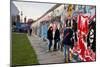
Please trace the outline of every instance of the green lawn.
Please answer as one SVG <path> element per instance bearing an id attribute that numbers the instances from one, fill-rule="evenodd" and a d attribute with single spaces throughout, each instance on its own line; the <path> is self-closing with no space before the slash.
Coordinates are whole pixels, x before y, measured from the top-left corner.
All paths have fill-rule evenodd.
<path id="1" fill-rule="evenodd" d="M 33 50 L 29 41 L 26 34 L 14 33 L 12 33 L 12 65 L 28 65 L 35 64 L 39 64 L 34 50 Z"/>

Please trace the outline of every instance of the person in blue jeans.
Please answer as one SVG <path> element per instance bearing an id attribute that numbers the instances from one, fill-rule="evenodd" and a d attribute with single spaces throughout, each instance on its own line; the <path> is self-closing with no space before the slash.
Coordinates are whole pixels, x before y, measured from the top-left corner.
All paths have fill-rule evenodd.
<path id="1" fill-rule="evenodd" d="M 49 52 L 51 49 L 53 37 L 53 28 L 51 26 L 47 32 L 47 37 L 49 41 Z"/>
<path id="2" fill-rule="evenodd" d="M 72 29 L 70 27 L 66 27 L 64 31 L 63 45 L 64 44 L 64 62 L 67 62 L 66 60 L 66 50 L 68 52 L 68 62 L 70 62 L 70 56 L 69 56 L 69 53 L 70 52 L 69 49 L 70 49 L 70 47 L 72 47 L 71 37 L 72 38 L 73 32 Z M 67 49 L 67 50 L 66 49 Z"/>

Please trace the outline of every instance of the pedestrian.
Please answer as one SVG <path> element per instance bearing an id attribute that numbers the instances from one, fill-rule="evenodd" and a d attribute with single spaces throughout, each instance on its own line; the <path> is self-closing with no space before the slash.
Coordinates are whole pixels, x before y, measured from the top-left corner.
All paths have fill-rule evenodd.
<path id="1" fill-rule="evenodd" d="M 56 51 L 58 46 L 58 50 L 60 47 L 60 32 L 58 28 L 57 28 L 55 32 L 54 39 L 54 49 L 52 50 Z M 58 45 L 57 46 L 57 44 L 58 44 Z"/>
<path id="2" fill-rule="evenodd" d="M 30 35 L 30 26 L 28 24 L 27 29 L 27 34 Z"/>
<path id="3" fill-rule="evenodd" d="M 32 28 L 30 28 L 30 33 L 29 31 L 31 37 L 32 33 Z"/>
<path id="4" fill-rule="evenodd" d="M 73 47 L 72 44 L 71 37 L 72 39 L 73 32 L 71 28 L 70 27 L 66 27 L 64 31 L 63 43 L 64 45 L 64 62 L 67 62 L 66 57 L 66 48 L 68 53 L 68 59 L 67 57 L 69 63 L 70 61 L 70 53 L 69 49 Z"/>
<path id="5" fill-rule="evenodd" d="M 53 29 L 54 28 L 50 27 L 47 32 L 47 37 L 49 41 L 49 47 L 48 45 L 49 48 L 49 52 L 51 49 L 53 37 Z"/>

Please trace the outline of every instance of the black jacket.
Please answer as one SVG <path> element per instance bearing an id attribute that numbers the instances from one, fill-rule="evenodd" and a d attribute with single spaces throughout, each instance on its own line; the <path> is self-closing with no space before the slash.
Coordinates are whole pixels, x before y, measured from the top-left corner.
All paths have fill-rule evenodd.
<path id="1" fill-rule="evenodd" d="M 55 40 L 60 40 L 60 31 L 57 29 L 56 29 L 54 37 Z"/>
<path id="2" fill-rule="evenodd" d="M 53 40 L 53 31 L 49 29 L 47 33 L 47 37 L 49 40 Z"/>

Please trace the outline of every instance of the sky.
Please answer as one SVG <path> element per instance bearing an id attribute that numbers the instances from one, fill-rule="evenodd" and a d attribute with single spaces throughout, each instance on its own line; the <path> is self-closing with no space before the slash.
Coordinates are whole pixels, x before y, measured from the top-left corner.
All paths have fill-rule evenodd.
<path id="1" fill-rule="evenodd" d="M 25 17 L 30 18 L 31 18 L 35 20 L 41 16 L 52 7 L 56 4 L 41 3 L 31 2 L 27 2 L 17 1 L 13 1 L 13 2 L 20 12 L 20 14 L 22 10 L 23 12 L 23 17 L 27 16 Z"/>

